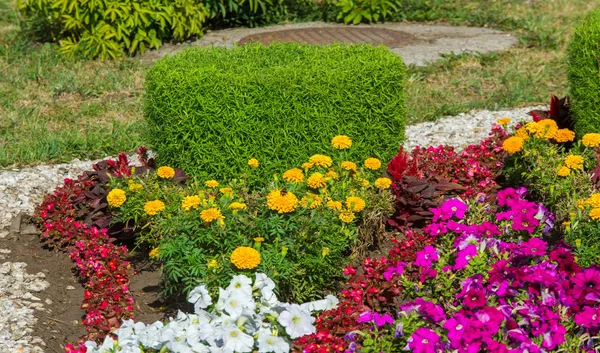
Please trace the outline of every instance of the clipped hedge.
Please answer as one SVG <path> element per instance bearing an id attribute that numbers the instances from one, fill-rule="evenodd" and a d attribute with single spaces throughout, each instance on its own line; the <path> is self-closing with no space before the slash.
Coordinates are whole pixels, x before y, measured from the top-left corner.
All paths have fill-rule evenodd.
<path id="1" fill-rule="evenodd" d="M 177 55 L 159 60 L 147 74 L 144 112 L 148 123 L 147 138 L 153 150 L 157 152 L 159 164 L 181 167 L 190 175 L 223 180 L 237 177 L 247 166 L 248 159 L 257 158 L 261 164 L 252 177 L 257 184 L 265 183 L 275 173 L 305 162 L 313 153 L 327 153 L 330 137 L 341 134 L 349 136 L 353 139 L 353 145 L 346 158 L 359 160 L 374 156 L 386 161 L 395 155 L 404 137 L 405 123 L 404 90 L 405 70 L 401 58 L 384 47 L 336 45 L 319 47 L 299 44 L 278 44 L 266 47 L 257 44 L 230 49 L 218 48 L 201 48 L 189 49 Z"/>
<path id="2" fill-rule="evenodd" d="M 568 77 L 570 86 L 571 106 L 575 124 L 575 130 L 578 136 L 580 137 L 587 133 L 597 132 L 600 124 L 600 9 L 589 12 L 574 31 L 573 38 L 568 48 Z"/>

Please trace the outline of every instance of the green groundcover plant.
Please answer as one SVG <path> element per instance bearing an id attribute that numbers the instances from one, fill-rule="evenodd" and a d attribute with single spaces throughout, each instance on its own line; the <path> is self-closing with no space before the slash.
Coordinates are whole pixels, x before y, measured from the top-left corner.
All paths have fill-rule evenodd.
<path id="1" fill-rule="evenodd" d="M 359 160 L 372 156 L 386 161 L 395 155 L 404 137 L 406 114 L 403 91 L 405 71 L 401 58 L 385 48 L 366 45 L 333 45 L 320 47 L 296 44 L 282 44 L 263 46 L 256 44 L 231 49 L 219 48 L 202 48 L 190 49 L 157 62 L 147 74 L 144 113 L 148 123 L 147 138 L 157 155 L 158 164 L 180 166 L 188 175 L 225 180 L 237 177 L 246 166 L 246 161 L 251 158 L 258 158 L 263 165 L 248 182 L 264 185 L 274 173 L 300 164 L 314 153 L 323 153 L 325 144 L 332 136 L 341 134 L 355 137 L 353 148 L 348 153 L 348 158 Z"/>
<path id="2" fill-rule="evenodd" d="M 164 283 L 167 294 L 184 294 L 202 282 L 212 290 L 225 285 L 232 276 L 239 274 L 251 275 L 256 271 L 262 271 L 276 282 L 279 296 L 301 302 L 320 297 L 326 292 L 335 288 L 342 274 L 341 270 L 364 239 L 369 239 L 368 232 L 364 230 L 364 220 L 387 215 L 392 212 L 392 196 L 387 190 L 391 185 L 391 179 L 378 177 L 382 165 L 378 159 L 370 158 L 358 165 L 346 159 L 346 153 L 352 142 L 346 136 L 337 136 L 331 143 L 340 150 L 335 159 L 324 155 L 314 155 L 299 168 L 293 168 L 273 177 L 271 185 L 265 188 L 250 189 L 246 182 L 248 176 L 258 172 L 262 166 L 257 159 L 247 160 L 246 175 L 227 181 L 193 179 L 185 187 L 172 181 L 176 171 L 169 167 L 158 168 L 157 172 L 138 177 L 114 179 L 107 200 L 118 216 L 113 221 L 133 224 L 140 230 L 139 243 L 153 248 L 149 255 L 163 264 Z"/>

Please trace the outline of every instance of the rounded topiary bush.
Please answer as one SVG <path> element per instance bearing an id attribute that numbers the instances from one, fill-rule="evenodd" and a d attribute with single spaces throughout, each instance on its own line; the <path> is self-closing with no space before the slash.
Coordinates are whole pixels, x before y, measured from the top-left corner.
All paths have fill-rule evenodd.
<path id="1" fill-rule="evenodd" d="M 568 77 L 570 86 L 571 104 L 572 112 L 575 123 L 575 129 L 578 136 L 597 131 L 600 123 L 600 14 L 600 9 L 593 11 L 586 15 L 579 25 L 575 29 L 572 41 L 568 48 Z"/>
<path id="2" fill-rule="evenodd" d="M 238 177 L 252 157 L 258 159 L 260 166 L 254 170 L 250 180 L 261 185 L 271 178 L 274 173 L 302 164 L 314 153 L 327 153 L 331 137 L 337 135 L 352 136 L 353 144 L 346 158 L 360 161 L 373 156 L 387 161 L 395 155 L 404 137 L 405 122 L 404 91 L 405 70 L 401 58 L 383 47 L 338 45 L 320 47 L 296 44 L 279 44 L 270 46 L 252 45 L 230 49 L 220 48 L 200 48 L 187 50 L 177 55 L 160 60 L 148 73 L 146 79 L 145 116 L 148 122 L 147 136 L 153 150 L 157 152 L 159 164 L 182 167 L 186 173 L 204 178 L 229 179 Z"/>

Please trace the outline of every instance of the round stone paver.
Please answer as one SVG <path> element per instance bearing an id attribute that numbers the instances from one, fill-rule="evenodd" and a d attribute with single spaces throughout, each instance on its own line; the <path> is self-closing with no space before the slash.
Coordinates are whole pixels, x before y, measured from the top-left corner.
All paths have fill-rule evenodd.
<path id="1" fill-rule="evenodd" d="M 254 42 L 258 42 L 268 45 L 277 42 L 293 42 L 317 45 L 323 45 L 335 43 L 348 43 L 352 44 L 365 43 L 376 45 L 384 45 L 390 47 L 399 47 L 417 43 L 421 41 L 414 35 L 406 32 L 391 30 L 383 28 L 365 27 L 348 27 L 323 27 L 291 29 L 253 34 L 244 37 L 236 43 L 239 45 L 243 45 Z"/>
<path id="2" fill-rule="evenodd" d="M 518 39 L 512 34 L 487 28 L 446 26 L 440 25 L 430 25 L 415 23 L 385 23 L 353 25 L 347 25 L 336 23 L 313 22 L 284 24 L 255 28 L 233 28 L 221 30 L 207 31 L 203 37 L 183 43 L 175 44 L 166 44 L 158 50 L 152 50 L 141 56 L 141 60 L 150 61 L 175 53 L 184 48 L 197 46 L 206 47 L 214 46 L 231 48 L 236 45 L 244 45 L 251 41 L 259 41 L 265 44 L 269 44 L 276 41 L 291 41 L 315 44 L 324 44 L 336 42 L 381 44 L 389 47 L 391 51 L 401 56 L 406 64 L 421 66 L 441 58 L 443 54 L 478 53 L 487 53 L 506 49 L 518 43 Z"/>

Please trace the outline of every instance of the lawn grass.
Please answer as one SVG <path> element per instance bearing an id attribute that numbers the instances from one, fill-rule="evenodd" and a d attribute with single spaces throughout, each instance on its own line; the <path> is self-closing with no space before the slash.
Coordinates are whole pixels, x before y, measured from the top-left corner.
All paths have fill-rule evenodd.
<path id="1" fill-rule="evenodd" d="M 31 43 L 20 34 L 13 0 L 0 0 L 0 167 L 33 165 L 39 163 L 69 161 L 74 158 L 93 158 L 124 151 L 132 151 L 143 143 L 140 132 L 144 124 L 141 110 L 142 86 L 147 65 L 129 58 L 108 62 L 69 60 L 56 53 L 54 46 Z M 404 0 L 402 9 L 394 20 L 438 21 L 459 25 L 487 26 L 511 31 L 519 35 L 520 45 L 504 52 L 481 55 L 451 55 L 437 63 L 424 68 L 410 67 L 408 71 L 408 113 L 413 123 L 480 108 L 495 109 L 548 103 L 550 93 L 561 96 L 567 93 L 566 68 L 564 51 L 574 23 L 585 12 L 600 5 L 600 0 Z"/>

